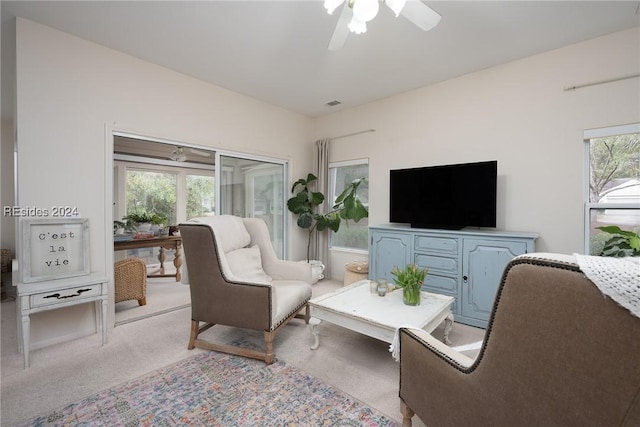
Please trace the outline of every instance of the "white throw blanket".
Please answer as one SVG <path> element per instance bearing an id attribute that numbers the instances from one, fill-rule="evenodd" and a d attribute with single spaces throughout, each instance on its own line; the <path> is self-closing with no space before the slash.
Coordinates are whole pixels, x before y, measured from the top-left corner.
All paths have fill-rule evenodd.
<path id="1" fill-rule="evenodd" d="M 422 331 L 422 329 L 416 327 L 408 324 L 405 324 L 398 327 L 395 332 L 392 342 L 389 347 L 389 352 L 391 352 L 393 357 L 396 362 L 399 362 L 400 356 L 400 351 L 399 332 L 400 328 L 414 329 L 415 330 Z"/>
<path id="2" fill-rule="evenodd" d="M 574 254 L 578 264 L 583 273 L 596 285 L 603 294 L 613 299 L 616 303 L 630 311 L 632 315 L 640 318 L 640 257 L 631 257 L 619 258 L 595 256 L 590 256 Z"/>

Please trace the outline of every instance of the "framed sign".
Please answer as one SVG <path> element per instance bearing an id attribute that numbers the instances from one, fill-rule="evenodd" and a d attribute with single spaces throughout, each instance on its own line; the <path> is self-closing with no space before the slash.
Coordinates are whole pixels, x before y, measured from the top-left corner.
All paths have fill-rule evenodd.
<path id="1" fill-rule="evenodd" d="M 64 218 L 48 219 L 22 219 L 22 255 L 21 266 L 23 283 L 37 282 L 54 279 L 85 275 L 90 274 L 89 251 L 89 239 L 88 218 Z"/>

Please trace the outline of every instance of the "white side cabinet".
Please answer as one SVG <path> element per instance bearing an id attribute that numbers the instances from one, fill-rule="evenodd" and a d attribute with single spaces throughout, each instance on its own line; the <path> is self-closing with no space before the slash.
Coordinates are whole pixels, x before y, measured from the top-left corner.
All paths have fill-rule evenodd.
<path id="1" fill-rule="evenodd" d="M 29 365 L 30 333 L 30 314 L 63 308 L 79 304 L 94 302 L 96 307 L 96 327 L 98 331 L 102 330 L 102 345 L 107 343 L 107 331 L 108 279 L 102 274 L 91 274 L 76 277 L 33 283 L 17 283 L 17 290 L 17 319 L 19 342 L 19 346 L 24 356 L 24 364 L 25 370 Z"/>
<path id="2" fill-rule="evenodd" d="M 503 271 L 508 262 L 516 256 L 535 251 L 536 233 L 465 229 L 458 231 L 413 228 L 397 225 L 370 226 L 369 271 L 371 279 L 385 278 L 393 283 L 391 271 L 397 264 L 400 268 L 410 262 L 429 269 L 423 289 L 429 292 L 453 296 L 455 300 L 452 310 L 457 322 L 485 328 L 487 324 Z"/>

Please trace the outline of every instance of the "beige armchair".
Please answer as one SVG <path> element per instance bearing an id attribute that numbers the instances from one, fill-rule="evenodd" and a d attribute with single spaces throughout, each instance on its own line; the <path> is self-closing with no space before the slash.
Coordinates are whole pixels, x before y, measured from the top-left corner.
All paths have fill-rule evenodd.
<path id="1" fill-rule="evenodd" d="M 309 264 L 278 259 L 271 243 L 267 226 L 264 220 L 226 215 L 193 219 L 187 223 L 180 224 L 180 228 L 191 293 L 192 322 L 188 349 L 202 348 L 264 360 L 268 365 L 274 361 L 273 340 L 276 333 L 294 317 L 303 317 L 308 324 L 309 318 L 308 302 L 311 296 L 311 268 Z M 256 350 L 211 342 L 198 338 L 199 334 L 217 324 L 264 331 L 265 351 Z M 304 309 L 304 315 L 299 314 Z"/>
<path id="2" fill-rule="evenodd" d="M 582 272 L 572 256 L 548 254 L 534 254 L 516 258 L 507 266 L 501 282 L 480 353 L 474 361 L 454 351 L 427 334 L 409 329 L 400 329 L 400 397 L 404 426 L 410 426 L 414 413 L 428 426 L 640 426 L 640 319 L 602 293 Z M 640 283 L 628 283 L 638 298 Z"/>

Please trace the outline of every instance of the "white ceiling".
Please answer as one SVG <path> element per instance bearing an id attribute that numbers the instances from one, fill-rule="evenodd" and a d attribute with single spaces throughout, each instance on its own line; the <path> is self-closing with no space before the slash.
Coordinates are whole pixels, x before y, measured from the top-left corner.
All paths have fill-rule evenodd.
<path id="1" fill-rule="evenodd" d="M 578 42 L 640 25 L 639 1 L 423 1 L 442 16 L 440 24 L 431 31 L 423 32 L 403 17 L 395 18 L 389 9 L 383 7 L 364 35 L 350 34 L 344 47 L 335 53 L 326 49 L 339 14 L 329 15 L 324 10 L 322 1 L 235 1 L 2 1 L 2 21 L 17 15 L 41 23 L 220 86 L 311 117 L 317 117 L 486 68 Z M 338 107 L 329 107 L 324 104 L 334 100 L 342 101 Z"/>

